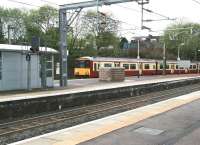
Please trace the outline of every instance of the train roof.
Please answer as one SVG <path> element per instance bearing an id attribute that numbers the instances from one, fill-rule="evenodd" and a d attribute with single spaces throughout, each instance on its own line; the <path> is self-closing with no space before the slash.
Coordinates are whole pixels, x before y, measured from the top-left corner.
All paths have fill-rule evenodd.
<path id="1" fill-rule="evenodd" d="M 117 61 L 124 62 L 136 62 L 140 61 L 145 62 L 154 62 L 157 60 L 149 59 L 144 59 L 130 58 L 122 58 L 108 57 L 82 57 L 78 59 L 80 60 L 84 60 L 99 61 L 106 61 L 104 62 L 114 61 L 119 62 Z"/>
<path id="2" fill-rule="evenodd" d="M 153 62 L 152 63 L 156 62 L 161 63 L 163 62 L 163 60 L 149 59 L 141 58 L 143 59 L 131 58 L 123 58 L 107 57 L 94 57 L 84 56 L 86 57 L 81 57 L 77 60 L 85 60 L 98 61 L 109 62 L 113 61 L 118 62 L 151 62 L 149 63 Z M 167 60 L 167 64 L 168 63 L 176 64 L 177 62 L 177 60 Z M 198 62 L 194 61 L 196 62 L 190 62 L 193 63 L 200 63 Z"/>

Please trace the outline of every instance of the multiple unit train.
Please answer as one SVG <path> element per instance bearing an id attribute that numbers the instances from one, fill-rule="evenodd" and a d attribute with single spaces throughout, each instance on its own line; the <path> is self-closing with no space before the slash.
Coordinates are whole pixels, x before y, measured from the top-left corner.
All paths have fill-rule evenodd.
<path id="1" fill-rule="evenodd" d="M 161 75 L 163 72 L 163 61 L 161 60 L 145 59 L 141 59 L 121 58 L 101 57 L 81 57 L 77 59 L 76 60 L 75 64 L 74 75 L 77 77 L 88 77 L 93 78 L 98 77 L 99 70 L 101 67 L 105 67 L 109 68 L 114 67 L 124 67 L 126 76 L 149 75 Z M 173 60 L 171 62 L 170 60 L 166 62 L 166 74 L 180 74 L 193 73 L 197 73 L 199 72 L 200 64 L 199 62 L 191 62 L 189 68 L 184 68 L 179 66 L 178 62 Z"/>

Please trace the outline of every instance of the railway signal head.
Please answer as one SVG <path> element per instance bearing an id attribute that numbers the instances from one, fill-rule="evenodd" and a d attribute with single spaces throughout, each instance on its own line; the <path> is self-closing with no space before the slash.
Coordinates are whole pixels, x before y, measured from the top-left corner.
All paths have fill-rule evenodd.
<path id="1" fill-rule="evenodd" d="M 40 43 L 40 38 L 38 37 L 34 37 L 36 36 L 32 37 L 31 43 L 31 47 L 30 50 L 34 53 L 38 52 L 39 51 Z"/>

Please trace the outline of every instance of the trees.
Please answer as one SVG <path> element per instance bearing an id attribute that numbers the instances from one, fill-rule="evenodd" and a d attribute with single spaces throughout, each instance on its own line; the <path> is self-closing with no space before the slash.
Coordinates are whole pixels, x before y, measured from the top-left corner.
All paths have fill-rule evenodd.
<path id="1" fill-rule="evenodd" d="M 52 7 L 48 6 L 43 6 L 38 9 L 34 10 L 29 10 L 13 9 L 9 9 L 1 8 L 0 6 L 0 14 L 2 27 L 2 34 L 0 34 L 0 39 L 4 39 L 4 40 L 8 39 L 8 33 L 12 34 L 11 39 L 12 39 L 12 43 L 19 44 L 23 43 L 24 42 L 29 42 L 30 44 L 31 39 L 33 36 L 37 36 L 41 37 L 42 43 L 43 46 L 45 41 L 55 41 L 51 39 L 57 32 L 58 34 L 58 13 L 56 9 Z M 50 43 L 50 45 L 55 46 L 52 42 Z M 58 39 L 54 40 L 58 42 Z M 58 38 L 57 35 L 56 38 Z"/>
<path id="2" fill-rule="evenodd" d="M 119 21 L 116 20 L 112 18 L 112 14 L 107 14 L 99 12 L 98 22 L 97 19 L 97 13 L 94 11 L 88 11 L 81 17 L 80 21 L 81 21 L 82 28 L 81 28 L 84 33 L 82 33 L 83 35 L 85 34 L 87 35 L 89 33 L 94 34 L 92 35 L 96 36 L 100 33 L 109 32 L 116 34 L 118 31 L 119 23 L 120 25 Z"/>
<path id="3" fill-rule="evenodd" d="M 81 26 L 78 28 L 81 30 L 80 35 L 80 37 L 85 37 L 86 39 L 88 35 L 92 36 L 94 38 L 93 41 L 94 42 L 89 42 L 91 46 L 96 47 L 97 47 L 98 51 L 101 47 L 105 47 L 112 46 L 115 48 L 118 47 L 119 39 L 117 36 L 119 24 L 119 21 L 113 19 L 111 13 L 110 15 L 99 12 L 99 20 L 97 25 L 97 13 L 94 11 L 88 11 L 80 18 L 80 22 L 79 20 Z"/>
<path id="4" fill-rule="evenodd" d="M 58 12 L 55 8 L 48 6 L 43 6 L 36 10 L 32 10 L 27 14 L 25 18 L 26 36 L 27 41 L 30 41 L 33 36 L 37 36 L 41 38 L 41 45 L 46 45 L 58 49 L 58 27 Z"/>
<path id="5" fill-rule="evenodd" d="M 18 43 L 19 38 L 20 39 L 23 39 L 25 34 L 24 17 L 26 13 L 19 9 L 11 9 L 1 8 L 0 6 L 0 10 L 1 26 L 1 36 L 0 36 L 4 43 L 8 38 L 8 33 L 12 34 L 11 37 L 11 38 L 13 41 L 13 43 Z"/>
<path id="6" fill-rule="evenodd" d="M 178 49 L 180 49 L 180 55 L 182 59 L 198 60 L 197 59 L 198 51 L 200 44 L 200 25 L 195 23 L 177 23 L 179 24 L 174 24 L 168 27 L 164 32 L 164 34 L 163 39 L 166 44 L 168 54 L 171 55 L 172 60 L 177 58 Z"/>

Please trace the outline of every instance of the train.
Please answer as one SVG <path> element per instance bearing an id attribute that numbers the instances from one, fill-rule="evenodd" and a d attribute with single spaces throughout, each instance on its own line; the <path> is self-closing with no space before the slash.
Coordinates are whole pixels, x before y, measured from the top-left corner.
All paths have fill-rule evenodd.
<path id="1" fill-rule="evenodd" d="M 101 57 L 92 57 L 84 56 L 86 57 L 81 57 L 75 60 L 74 76 L 76 77 L 80 77 L 97 78 L 99 75 L 99 69 L 103 67 L 106 68 L 119 67 L 123 67 L 125 71 L 125 75 L 128 76 L 136 76 L 141 75 L 139 76 L 146 75 L 159 75 L 163 74 L 163 60 L 145 59 L 124 58 Z M 186 68 L 180 67 L 178 61 L 174 60 L 167 60 L 166 63 L 166 69 L 165 73 L 168 74 L 191 74 L 199 73 L 200 63 L 198 62 L 190 62 L 189 67 Z"/>

